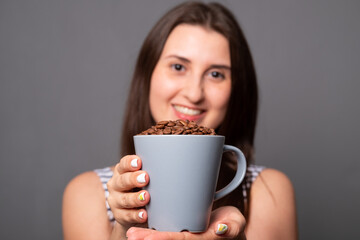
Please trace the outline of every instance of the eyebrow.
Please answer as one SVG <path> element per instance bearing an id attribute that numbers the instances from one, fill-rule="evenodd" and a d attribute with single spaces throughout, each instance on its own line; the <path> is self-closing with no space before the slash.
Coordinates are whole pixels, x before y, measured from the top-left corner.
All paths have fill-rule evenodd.
<path id="1" fill-rule="evenodd" d="M 231 67 L 227 65 L 219 64 L 213 64 L 211 65 L 210 65 L 208 69 L 217 68 L 229 70 L 231 70 Z M 190 63 L 192 62 L 188 59 L 184 57 L 176 55 L 169 55 L 165 57 L 165 59 L 170 58 L 176 58 L 184 62 L 186 62 Z"/>
<path id="2" fill-rule="evenodd" d="M 222 69 L 231 70 L 231 67 L 227 65 L 220 65 L 214 64 L 216 65 L 209 65 L 211 66 L 207 69 L 215 68 L 219 68 Z"/>
<path id="3" fill-rule="evenodd" d="M 180 60 L 186 62 L 190 62 L 188 63 L 192 62 L 188 59 L 187 58 L 176 55 L 169 55 L 165 57 L 165 59 L 170 58 L 176 58 Z"/>

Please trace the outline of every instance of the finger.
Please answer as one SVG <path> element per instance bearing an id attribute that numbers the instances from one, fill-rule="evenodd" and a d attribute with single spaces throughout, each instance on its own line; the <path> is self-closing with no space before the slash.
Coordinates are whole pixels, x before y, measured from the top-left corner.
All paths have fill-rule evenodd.
<path id="1" fill-rule="evenodd" d="M 144 228 L 132 227 L 126 232 L 127 240 L 132 240 L 145 239 L 145 237 L 149 236 L 155 232 L 155 230 Z"/>
<path id="2" fill-rule="evenodd" d="M 133 208 L 137 208 L 145 206 L 149 201 L 150 200 L 150 196 L 148 192 L 146 191 L 141 191 L 137 192 L 132 192 L 126 193 L 116 192 L 112 192 L 108 197 L 108 202 L 111 208 L 111 209 L 122 208 L 129 208 L 127 209 Z"/>
<path id="3" fill-rule="evenodd" d="M 231 207 L 223 207 L 213 211 L 211 219 L 211 223 L 207 231 L 202 233 L 178 232 L 160 232 L 153 230 L 149 229 L 135 228 L 130 228 L 127 234 L 129 240 L 134 239 L 159 240 L 165 240 L 169 239 L 178 240 L 183 240 L 218 239 L 224 239 L 222 238 L 231 239 L 246 239 L 244 236 L 243 231 L 245 224 L 245 220 L 243 216 L 237 208 Z"/>
<path id="4" fill-rule="evenodd" d="M 241 227 L 235 222 L 231 222 L 225 223 L 221 222 L 216 224 L 213 232 L 215 232 L 215 234 L 218 238 L 215 239 L 220 239 L 224 238 L 229 239 L 235 239 L 246 240 L 246 238 L 244 230 L 241 230 Z"/>
<path id="5" fill-rule="evenodd" d="M 108 184 L 109 190 L 112 189 L 123 192 L 125 191 L 129 191 L 135 188 L 141 188 L 147 185 L 149 181 L 149 177 L 147 173 L 144 171 L 138 171 L 136 172 L 127 172 L 117 176 L 110 179 Z"/>
<path id="6" fill-rule="evenodd" d="M 178 240 L 195 239 L 193 240 L 200 239 L 205 239 L 203 238 L 189 238 L 189 236 L 184 236 L 186 235 L 190 235 L 190 233 L 178 232 L 160 232 L 155 230 L 142 228 L 133 227 L 128 230 L 126 235 L 127 235 L 128 240 L 146 239 L 147 240 L 170 240 L 168 239 L 174 240 Z"/>
<path id="7" fill-rule="evenodd" d="M 138 156 L 134 155 L 127 155 L 126 157 L 125 155 L 115 167 L 115 171 L 116 171 L 120 174 L 127 172 L 129 172 L 136 171 L 140 169 L 142 164 L 140 159 Z"/>
<path id="8" fill-rule="evenodd" d="M 175 240 L 192 240 L 217 239 L 221 239 L 224 237 L 222 236 L 216 235 L 212 229 L 208 229 L 207 231 L 202 233 L 180 232 L 160 232 L 155 230 L 149 229 L 139 228 L 133 227 L 128 230 L 127 234 L 128 240 L 142 239 L 151 240 L 170 240 L 168 239 Z"/>
<path id="9" fill-rule="evenodd" d="M 130 224 L 143 223 L 145 223 L 147 220 L 147 213 L 145 209 L 116 209 L 113 212 L 115 220 L 122 225 L 126 226 Z"/>
<path id="10" fill-rule="evenodd" d="M 245 219 L 238 209 L 234 207 L 226 206 L 228 207 L 223 207 L 218 209 L 213 212 L 211 219 L 211 223 L 208 229 L 212 229 L 211 234 L 215 235 L 219 237 L 232 238 L 243 236 L 245 225 Z M 242 239 L 244 238 L 239 238 Z"/>

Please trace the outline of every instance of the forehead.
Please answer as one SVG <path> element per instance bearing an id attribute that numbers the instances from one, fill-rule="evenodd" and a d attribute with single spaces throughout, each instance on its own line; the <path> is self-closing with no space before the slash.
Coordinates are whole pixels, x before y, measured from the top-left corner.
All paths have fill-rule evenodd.
<path id="1" fill-rule="evenodd" d="M 166 42 L 163 50 L 162 55 L 164 57 L 168 55 L 178 55 L 191 59 L 206 60 L 214 60 L 221 61 L 222 64 L 226 64 L 230 65 L 230 54 L 229 43 L 227 39 L 221 34 L 215 31 L 204 27 L 199 25 L 181 24 L 176 27 L 173 30 L 170 34 Z"/>

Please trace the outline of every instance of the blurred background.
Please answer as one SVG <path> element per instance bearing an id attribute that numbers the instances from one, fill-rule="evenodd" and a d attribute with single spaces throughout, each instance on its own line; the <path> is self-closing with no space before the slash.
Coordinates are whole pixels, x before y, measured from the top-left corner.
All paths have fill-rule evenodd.
<path id="1" fill-rule="evenodd" d="M 61 206 L 63 190 L 68 182 L 79 173 L 115 164 L 120 158 L 119 143 L 123 111 L 135 60 L 144 37 L 161 15 L 181 1 L 154 0 L 150 1 L 80 0 L 63 1 L 45 0 L 0 0 L 0 239 L 62 239 L 61 216 Z M 336 1 L 332 0 L 299 1 L 279 0 L 229 0 L 221 2 L 231 9 L 239 21 L 249 42 L 256 66 L 260 91 L 260 107 L 256 141 L 256 158 L 258 164 L 279 169 L 291 178 L 296 191 L 300 239 L 354 239 L 360 235 L 355 224 L 360 214 L 360 183 L 356 178 L 360 169 L 358 149 L 360 140 L 359 78 L 360 74 L 360 2 L 355 0 Z"/>

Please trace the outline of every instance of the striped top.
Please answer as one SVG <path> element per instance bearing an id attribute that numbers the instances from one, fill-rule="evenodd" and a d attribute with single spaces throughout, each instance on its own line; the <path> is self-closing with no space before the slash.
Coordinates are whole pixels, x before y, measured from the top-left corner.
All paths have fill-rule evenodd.
<path id="1" fill-rule="evenodd" d="M 107 212 L 108 218 L 110 222 L 115 223 L 115 219 L 113 214 L 111 210 L 107 200 L 109 195 L 109 192 L 107 186 L 107 182 L 111 179 L 113 175 L 113 171 L 109 168 L 111 167 L 107 167 L 105 168 L 99 169 L 95 169 L 94 171 L 99 177 L 103 187 L 105 195 L 105 201 Z"/>
<path id="2" fill-rule="evenodd" d="M 110 180 L 113 175 L 113 171 L 108 167 L 100 169 L 93 170 L 99 177 L 103 187 L 105 195 L 105 203 L 106 205 L 108 218 L 110 222 L 114 224 L 115 223 L 115 219 L 107 200 L 109 194 L 107 186 L 107 182 Z M 247 190 L 251 189 L 251 184 L 254 182 L 257 177 L 265 168 L 265 167 L 252 164 L 248 166 L 247 171 L 245 177 L 247 181 L 244 181 L 241 186 L 242 186 L 244 200 L 246 203 L 248 198 L 247 194 Z M 246 182 L 246 184 L 243 183 Z"/>

